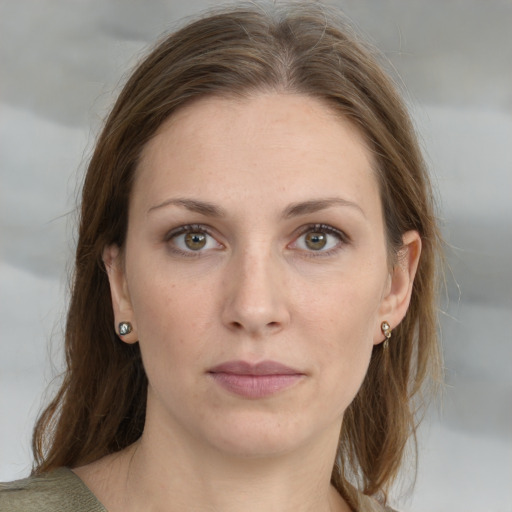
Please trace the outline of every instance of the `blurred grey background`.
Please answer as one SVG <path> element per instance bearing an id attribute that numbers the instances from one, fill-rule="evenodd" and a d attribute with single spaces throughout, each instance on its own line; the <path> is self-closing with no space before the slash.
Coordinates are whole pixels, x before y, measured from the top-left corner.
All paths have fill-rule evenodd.
<path id="1" fill-rule="evenodd" d="M 448 291 L 443 300 L 442 329 L 447 384 L 442 405 L 430 412 L 420 435 L 419 477 L 412 496 L 398 486 L 394 500 L 404 510 L 419 512 L 512 511 L 512 1 L 506 0 L 341 0 L 328 2 L 341 7 L 359 29 L 386 55 L 391 71 L 400 77 L 439 193 L 440 217 L 448 245 Z M 176 26 L 177 21 L 217 2 L 165 0 L 3 0 L 0 4 L 0 444 L 0 481 L 25 476 L 30 468 L 30 433 L 36 416 L 46 398 L 44 391 L 60 367 L 62 327 L 73 242 L 74 210 L 82 173 L 102 121 L 126 72 L 160 34 Z"/>

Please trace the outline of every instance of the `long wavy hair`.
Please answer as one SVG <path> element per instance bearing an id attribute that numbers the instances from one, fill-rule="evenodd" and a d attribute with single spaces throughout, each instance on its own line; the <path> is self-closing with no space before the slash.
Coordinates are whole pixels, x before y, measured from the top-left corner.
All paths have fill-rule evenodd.
<path id="1" fill-rule="evenodd" d="M 381 344 L 374 347 L 366 379 L 344 416 L 336 465 L 332 473 L 332 482 L 352 507 L 357 507 L 359 493 L 384 497 L 403 460 L 407 441 L 416 434 L 418 407 L 423 403 L 425 384 L 440 377 L 440 359 L 437 335 L 437 306 L 438 272 L 441 241 L 436 222 L 431 187 L 411 121 L 394 84 L 379 63 L 380 57 L 356 36 L 343 18 L 313 1 L 264 7 L 251 4 L 209 13 L 162 39 L 132 73 L 107 119 L 89 163 L 83 186 L 75 266 L 65 336 L 66 369 L 59 392 L 38 419 L 33 436 L 34 475 L 62 466 L 77 467 L 127 447 L 142 435 L 145 419 L 147 380 L 137 343 L 131 346 L 120 341 L 115 332 L 109 286 L 101 251 L 111 243 L 123 247 L 127 230 L 128 206 L 134 174 L 143 148 L 166 119 L 186 103 L 207 95 L 246 96 L 257 91 L 275 91 L 307 95 L 327 103 L 342 118 L 350 120 L 363 133 L 374 156 L 386 229 L 391 266 L 395 264 L 404 231 L 417 230 L 422 238 L 422 251 L 408 312 L 396 330 L 387 350 Z"/>

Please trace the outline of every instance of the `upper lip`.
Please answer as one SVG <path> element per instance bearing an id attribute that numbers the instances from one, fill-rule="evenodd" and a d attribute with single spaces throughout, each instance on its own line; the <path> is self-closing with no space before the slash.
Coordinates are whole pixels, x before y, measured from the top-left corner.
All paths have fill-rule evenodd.
<path id="1" fill-rule="evenodd" d="M 237 361 L 230 361 L 222 363 L 210 369 L 208 373 L 225 373 L 237 375 L 292 375 L 303 374 L 303 372 L 275 361 L 263 361 L 255 364 L 239 360 Z"/>

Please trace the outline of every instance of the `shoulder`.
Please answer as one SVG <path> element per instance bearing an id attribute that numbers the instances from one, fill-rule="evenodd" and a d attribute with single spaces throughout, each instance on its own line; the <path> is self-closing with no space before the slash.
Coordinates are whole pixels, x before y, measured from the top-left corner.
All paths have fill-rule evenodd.
<path id="1" fill-rule="evenodd" d="M 0 512 L 106 512 L 106 510 L 80 479 L 69 468 L 60 468 L 48 473 L 8 483 L 0 483 Z"/>

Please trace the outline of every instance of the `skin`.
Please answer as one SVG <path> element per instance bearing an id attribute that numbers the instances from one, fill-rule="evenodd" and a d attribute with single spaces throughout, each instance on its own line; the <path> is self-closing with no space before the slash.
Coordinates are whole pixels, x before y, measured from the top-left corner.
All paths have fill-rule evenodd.
<path id="1" fill-rule="evenodd" d="M 164 124 L 144 149 L 131 196 L 127 240 L 122 252 L 115 246 L 106 247 L 104 257 L 110 281 L 116 322 L 131 321 L 134 330 L 122 338 L 127 344 L 139 341 L 149 382 L 147 418 L 143 437 L 132 447 L 75 471 L 111 512 L 123 510 L 185 511 L 192 510 L 305 511 L 350 510 L 329 483 L 344 412 L 356 394 L 366 373 L 373 346 L 385 340 L 380 327 L 384 319 L 394 328 L 406 313 L 421 246 L 417 232 L 406 232 L 399 266 L 389 268 L 381 204 L 370 151 L 358 131 L 316 99 L 294 94 L 261 93 L 245 99 L 204 98 L 182 109 Z M 258 362 L 272 359 L 295 369 L 302 375 L 292 386 L 264 398 L 252 399 L 235 395 L 219 385 L 208 370 L 231 359 Z M 191 250 L 179 228 L 190 224 L 192 233 L 205 237 L 206 245 L 201 250 Z M 319 249 L 307 244 L 308 233 L 320 233 L 327 245 Z"/>

